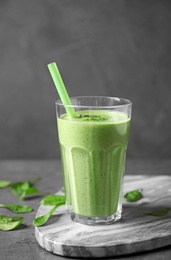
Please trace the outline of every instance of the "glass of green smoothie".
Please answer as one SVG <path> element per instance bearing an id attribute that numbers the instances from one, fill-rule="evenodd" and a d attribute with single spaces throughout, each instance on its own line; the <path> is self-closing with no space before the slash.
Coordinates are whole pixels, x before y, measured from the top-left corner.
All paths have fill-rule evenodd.
<path id="1" fill-rule="evenodd" d="M 90 225 L 107 224 L 113 223 L 121 218 L 123 189 L 123 179 L 124 175 L 126 154 L 129 137 L 132 104 L 129 100 L 121 98 L 97 96 L 82 96 L 70 98 L 72 105 L 65 105 L 60 101 L 56 102 L 57 121 L 58 127 L 58 133 L 61 152 L 62 169 L 63 173 L 67 209 L 72 220 L 81 223 Z M 73 115 L 69 115 L 66 111 L 72 107 L 75 111 Z"/>

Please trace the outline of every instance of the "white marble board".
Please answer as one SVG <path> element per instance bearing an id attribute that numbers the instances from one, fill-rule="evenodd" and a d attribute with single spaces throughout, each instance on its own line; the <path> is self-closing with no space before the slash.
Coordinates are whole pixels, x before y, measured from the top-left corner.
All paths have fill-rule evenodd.
<path id="1" fill-rule="evenodd" d="M 59 208 L 44 226 L 35 228 L 35 235 L 37 240 L 41 247 L 50 252 L 59 255 L 71 257 L 89 258 L 108 257 L 129 254 L 146 251 L 166 246 L 171 244 L 171 209 L 165 217 L 158 217 L 140 214 L 134 211 L 136 209 L 142 210 L 147 212 L 160 209 L 167 207 L 171 208 L 171 176 L 158 176 L 154 177 L 137 175 L 132 176 L 130 175 L 125 177 L 124 192 L 125 193 L 134 189 L 142 189 L 144 197 L 143 199 L 135 203 L 129 203 L 124 201 L 123 206 L 123 212 L 121 220 L 110 225 L 90 226 L 79 224 L 71 221 L 64 206 Z M 51 207 L 44 206 L 40 206 L 37 212 L 36 217 L 46 213 Z"/>

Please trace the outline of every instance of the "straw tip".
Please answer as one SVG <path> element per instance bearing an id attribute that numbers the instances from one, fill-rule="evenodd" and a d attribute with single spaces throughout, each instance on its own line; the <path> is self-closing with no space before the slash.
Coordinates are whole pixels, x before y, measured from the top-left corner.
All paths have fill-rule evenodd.
<path id="1" fill-rule="evenodd" d="M 48 67 L 55 66 L 56 66 L 56 62 L 49 62 L 51 63 L 47 64 Z"/>

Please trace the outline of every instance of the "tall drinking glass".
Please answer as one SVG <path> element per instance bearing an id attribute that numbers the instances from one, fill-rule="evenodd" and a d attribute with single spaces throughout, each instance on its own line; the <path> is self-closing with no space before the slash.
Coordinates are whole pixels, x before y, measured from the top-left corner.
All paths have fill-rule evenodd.
<path id="1" fill-rule="evenodd" d="M 123 182 L 126 154 L 128 144 L 130 127 L 131 113 L 132 103 L 127 99 L 112 97 L 90 96 L 84 96 L 80 97 L 75 97 L 71 98 L 72 105 L 76 112 L 74 117 L 69 116 L 66 112 L 67 105 L 64 106 L 61 101 L 57 101 L 56 105 L 58 132 L 61 154 L 62 169 L 63 173 L 67 209 L 72 220 L 81 223 L 90 225 L 103 224 L 109 224 L 121 218 L 123 189 Z"/>

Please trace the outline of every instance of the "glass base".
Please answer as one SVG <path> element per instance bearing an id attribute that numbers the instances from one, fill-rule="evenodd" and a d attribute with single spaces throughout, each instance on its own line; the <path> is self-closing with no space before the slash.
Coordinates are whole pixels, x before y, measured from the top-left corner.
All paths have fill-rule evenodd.
<path id="1" fill-rule="evenodd" d="M 110 216 L 98 217 L 89 217 L 76 214 L 72 212 L 70 215 L 72 220 L 72 221 L 87 225 L 106 225 L 111 224 L 117 221 L 121 218 L 121 211 L 118 212 Z"/>

